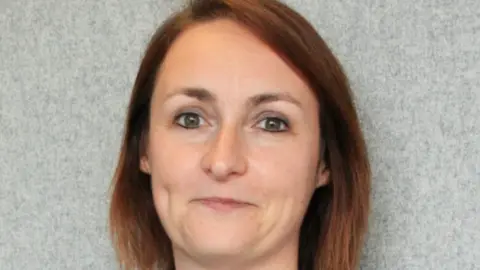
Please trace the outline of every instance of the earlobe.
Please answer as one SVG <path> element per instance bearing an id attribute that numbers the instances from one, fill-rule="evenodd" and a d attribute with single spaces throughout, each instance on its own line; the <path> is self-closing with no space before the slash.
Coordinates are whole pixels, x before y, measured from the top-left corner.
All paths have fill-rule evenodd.
<path id="1" fill-rule="evenodd" d="M 140 162 L 140 169 L 143 173 L 148 174 L 150 174 L 150 168 L 149 164 L 148 159 L 146 156 L 142 156 L 144 157 L 141 157 Z"/>
<path id="2" fill-rule="evenodd" d="M 324 186 L 328 184 L 330 180 L 330 171 L 326 166 L 324 162 L 322 162 L 318 169 L 317 176 L 317 183 L 316 187 L 318 188 Z"/>
<path id="3" fill-rule="evenodd" d="M 144 132 L 143 134 L 142 132 L 140 144 L 141 145 L 140 154 L 140 169 L 143 173 L 147 174 L 151 174 L 151 170 L 149 162 L 148 153 L 147 138 L 147 134 Z"/>

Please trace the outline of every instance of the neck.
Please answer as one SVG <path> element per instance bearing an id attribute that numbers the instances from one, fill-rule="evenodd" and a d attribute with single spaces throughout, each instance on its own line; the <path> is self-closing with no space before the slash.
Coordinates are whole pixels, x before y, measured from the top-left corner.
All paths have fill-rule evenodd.
<path id="1" fill-rule="evenodd" d="M 208 258 L 204 258 L 200 259 L 196 257 L 190 256 L 178 249 L 174 249 L 174 253 L 175 269 L 178 270 L 276 270 L 280 269 L 285 270 L 298 270 L 298 241 L 289 244 L 281 243 L 278 248 L 267 253 L 255 256 L 246 257 L 234 256 L 212 256 Z"/>

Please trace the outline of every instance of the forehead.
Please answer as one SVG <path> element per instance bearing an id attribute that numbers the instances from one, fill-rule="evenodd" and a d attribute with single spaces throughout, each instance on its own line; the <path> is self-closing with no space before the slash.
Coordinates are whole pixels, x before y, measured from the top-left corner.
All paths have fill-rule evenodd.
<path id="1" fill-rule="evenodd" d="M 230 20 L 218 20 L 195 25 L 184 31 L 173 44 L 167 54 L 159 73 L 158 81 L 164 92 L 168 93 L 176 88 L 193 86 L 202 87 L 216 91 L 241 92 L 248 95 L 250 91 L 269 91 L 276 90 L 297 92 L 296 95 L 307 95 L 311 98 L 309 87 L 300 77 L 277 53 L 242 26 Z"/>

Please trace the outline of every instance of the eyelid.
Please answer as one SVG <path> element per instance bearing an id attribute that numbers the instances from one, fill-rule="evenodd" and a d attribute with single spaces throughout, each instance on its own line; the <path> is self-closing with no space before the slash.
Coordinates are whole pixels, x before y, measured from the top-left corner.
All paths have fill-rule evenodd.
<path id="1" fill-rule="evenodd" d="M 174 114 L 173 121 L 176 122 L 181 117 L 185 114 L 197 114 L 200 118 L 204 120 L 206 124 L 210 125 L 211 124 L 209 120 L 208 119 L 208 115 L 203 109 L 196 107 L 184 107 L 186 108 L 181 108 L 177 110 Z"/>
<path id="2" fill-rule="evenodd" d="M 258 128 L 262 130 L 263 131 L 270 133 L 283 133 L 292 132 L 292 128 L 290 122 L 290 120 L 282 113 L 270 111 L 266 111 L 268 112 L 263 112 L 258 114 L 254 125 L 253 128 Z M 273 118 L 278 120 L 276 121 L 281 121 L 284 126 L 284 128 L 280 130 L 276 131 L 269 130 L 259 126 L 263 121 L 267 121 L 268 118 Z"/>
<path id="3" fill-rule="evenodd" d="M 277 118 L 283 121 L 288 126 L 286 127 L 290 127 L 290 121 L 288 117 L 287 117 L 282 113 L 274 111 L 264 111 L 260 113 L 255 117 L 257 125 L 259 121 L 265 120 L 265 118 Z"/>
<path id="4" fill-rule="evenodd" d="M 209 117 L 210 115 L 209 113 L 205 111 L 202 107 L 198 106 L 186 105 L 188 106 L 183 106 L 177 109 L 174 114 L 175 114 L 176 118 L 179 115 L 187 113 L 192 113 L 197 114 L 202 117 L 205 118 Z"/>

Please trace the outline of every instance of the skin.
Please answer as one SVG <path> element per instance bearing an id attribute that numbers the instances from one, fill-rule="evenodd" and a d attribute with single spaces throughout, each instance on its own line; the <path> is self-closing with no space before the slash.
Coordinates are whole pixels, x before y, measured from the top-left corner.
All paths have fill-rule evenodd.
<path id="1" fill-rule="evenodd" d="M 152 101 L 147 153 L 141 159 L 141 170 L 151 175 L 155 206 L 163 226 L 172 241 L 176 270 L 252 269 L 259 270 L 297 269 L 299 227 L 315 188 L 327 184 L 329 173 L 319 158 L 319 122 L 317 101 L 306 83 L 272 50 L 240 25 L 228 20 L 218 20 L 190 27 L 174 42 L 158 74 Z M 245 202 L 237 208 L 218 204 L 208 205 L 199 199 L 205 197 L 226 197 Z"/>

